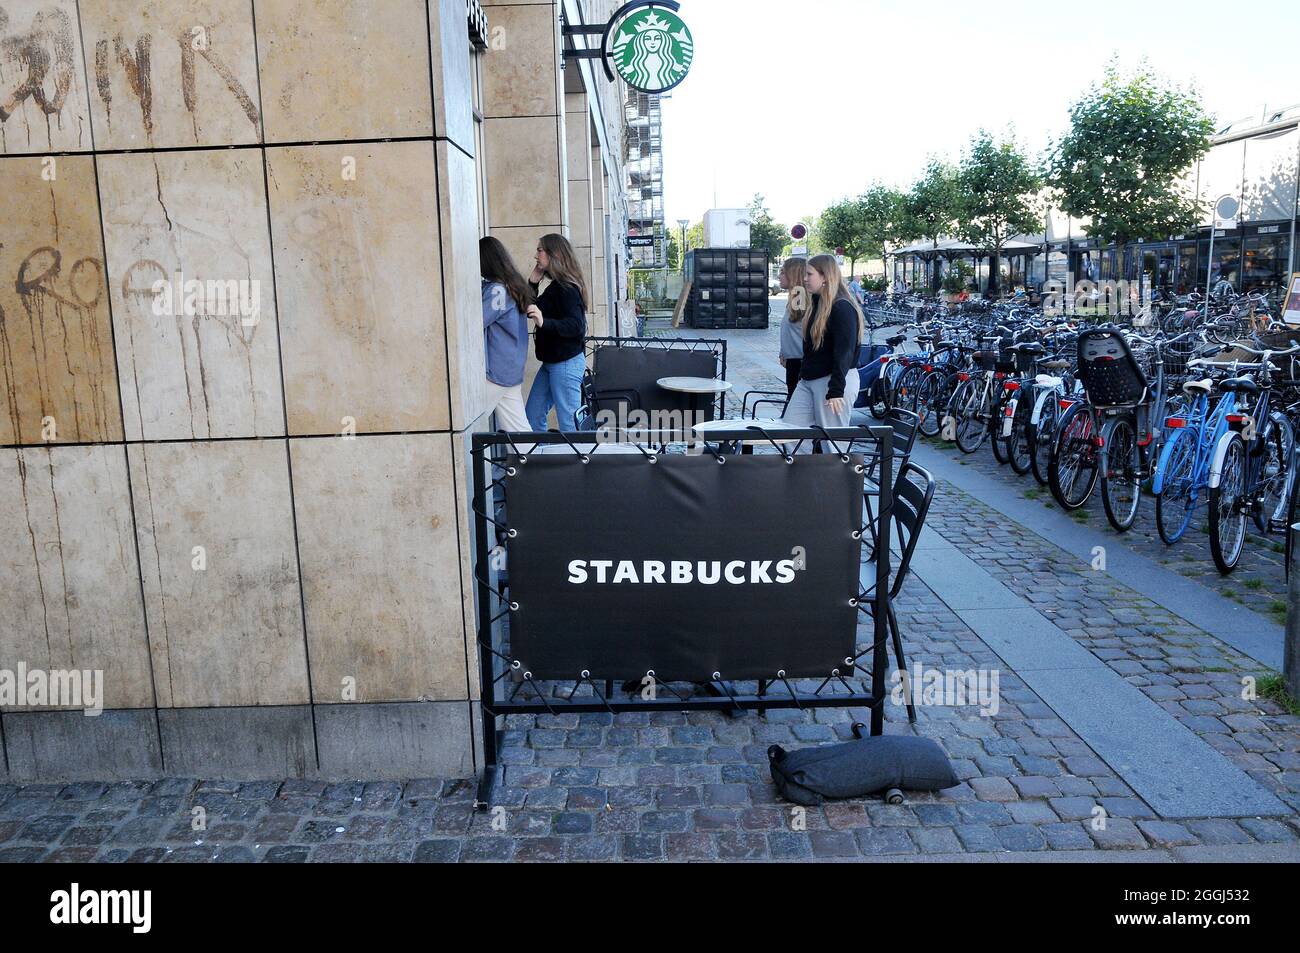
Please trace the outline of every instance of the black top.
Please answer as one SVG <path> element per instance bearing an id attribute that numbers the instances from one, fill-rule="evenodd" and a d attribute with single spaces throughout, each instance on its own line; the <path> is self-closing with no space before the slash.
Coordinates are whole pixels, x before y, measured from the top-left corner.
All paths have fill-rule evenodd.
<path id="1" fill-rule="evenodd" d="M 808 334 L 819 304 L 819 295 L 812 295 L 812 304 L 804 321 L 804 353 L 800 376 L 802 380 L 815 380 L 829 376 L 826 399 L 844 397 L 845 382 L 848 372 L 856 367 L 860 342 L 860 327 L 857 313 L 850 301 L 844 298 L 837 299 L 832 306 L 820 348 L 815 348 Z"/>
<path id="2" fill-rule="evenodd" d="M 536 303 L 543 315 L 543 321 L 534 334 L 535 352 L 538 360 L 544 363 L 555 363 L 568 360 L 582 353 L 586 329 L 585 308 L 581 292 L 577 287 L 552 280 L 544 292 L 536 297 Z M 539 284 L 530 283 L 535 295 Z"/>

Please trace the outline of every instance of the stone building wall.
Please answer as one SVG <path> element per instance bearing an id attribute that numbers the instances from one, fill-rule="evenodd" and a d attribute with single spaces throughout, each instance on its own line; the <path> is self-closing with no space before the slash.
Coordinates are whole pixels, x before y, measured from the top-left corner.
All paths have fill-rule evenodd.
<path id="1" fill-rule="evenodd" d="M 512 66 L 483 54 L 485 157 L 478 154 L 465 0 L 0 0 L 0 384 L 0 670 L 103 670 L 103 715 L 31 705 L 0 710 L 0 778 L 469 775 L 474 767 L 476 672 L 467 435 L 487 425 L 476 241 L 488 227 L 518 252 L 544 231 L 570 229 L 557 6 L 549 2 L 486 7 L 527 54 Z M 485 181 L 490 221 L 478 213 Z"/>

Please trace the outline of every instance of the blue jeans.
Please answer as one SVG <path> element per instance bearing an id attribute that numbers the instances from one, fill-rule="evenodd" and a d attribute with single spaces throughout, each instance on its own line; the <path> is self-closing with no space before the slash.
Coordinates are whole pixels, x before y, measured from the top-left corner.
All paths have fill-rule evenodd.
<path id="1" fill-rule="evenodd" d="M 553 406 L 556 410 L 558 429 L 562 431 L 575 431 L 575 417 L 581 402 L 581 385 L 585 369 L 585 357 L 581 353 L 568 360 L 554 363 L 543 363 L 531 385 L 526 405 L 527 418 L 533 432 L 545 432 L 547 428 L 547 417 Z"/>

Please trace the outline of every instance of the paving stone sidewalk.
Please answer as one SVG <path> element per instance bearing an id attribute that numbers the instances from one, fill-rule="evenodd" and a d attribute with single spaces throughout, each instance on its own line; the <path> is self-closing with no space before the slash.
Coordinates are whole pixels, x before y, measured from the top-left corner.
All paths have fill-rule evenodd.
<path id="1" fill-rule="evenodd" d="M 1020 528 L 950 485 L 943 485 L 931 518 L 938 531 L 1295 810 L 1283 817 L 1161 819 L 931 591 L 914 576 L 897 604 L 911 666 L 998 672 L 997 710 L 982 714 L 977 704 L 921 707 L 914 727 L 898 704 L 887 704 L 886 731 L 936 738 L 951 758 L 962 783 L 939 794 L 911 794 L 902 806 L 867 798 L 798 811 L 777 799 L 767 771 L 767 745 L 800 746 L 848 738 L 861 710 L 775 711 L 732 718 L 712 711 L 565 715 L 509 718 L 502 758 L 505 768 L 491 811 L 475 813 L 473 779 L 232 782 L 196 779 L 55 785 L 0 785 L 0 861 L 198 862 L 832 860 L 1043 856 L 1165 858 L 1171 852 L 1233 846 L 1262 851 L 1272 844 L 1300 858 L 1300 724 L 1269 701 L 1240 702 L 1240 676 L 1259 666 L 1111 579 L 1098 578 L 1081 559 Z M 730 377 L 743 387 L 778 386 L 773 332 L 721 332 L 733 340 Z M 858 630 L 863 648 L 871 633 Z"/>

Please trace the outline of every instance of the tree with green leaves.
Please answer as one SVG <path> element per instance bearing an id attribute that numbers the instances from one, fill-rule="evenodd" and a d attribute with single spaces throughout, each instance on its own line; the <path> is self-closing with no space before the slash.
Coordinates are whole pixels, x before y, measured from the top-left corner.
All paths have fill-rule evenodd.
<path id="1" fill-rule="evenodd" d="M 875 183 L 863 193 L 859 200 L 862 207 L 863 220 L 869 256 L 884 259 L 888 245 L 905 240 L 907 230 L 906 197 L 900 191 Z"/>
<path id="2" fill-rule="evenodd" d="M 850 260 L 850 274 L 852 274 L 858 260 L 867 256 L 870 250 L 865 207 L 860 197 L 843 199 L 827 207 L 820 216 L 821 238 L 831 249 L 843 249 L 844 256 Z"/>
<path id="3" fill-rule="evenodd" d="M 750 218 L 750 247 L 766 251 L 770 259 L 774 260 L 780 256 L 783 248 L 789 239 L 787 227 L 774 220 L 765 205 L 764 197 L 760 194 L 756 194 L 749 208 Z"/>
<path id="4" fill-rule="evenodd" d="M 960 207 L 960 189 L 956 168 L 941 160 L 931 156 L 922 175 L 911 187 L 904 197 L 900 237 L 930 241 L 935 248 L 943 236 L 952 234 L 955 229 Z M 939 269 L 935 267 L 932 290 L 938 292 L 940 278 Z"/>
<path id="5" fill-rule="evenodd" d="M 1029 158 L 1009 139 L 998 140 L 981 129 L 973 138 L 962 159 L 958 172 L 960 199 L 958 233 L 964 241 L 988 252 L 990 257 L 989 288 L 995 292 L 999 287 L 1001 252 L 1007 241 L 1015 234 L 1042 231 L 1044 224 L 1043 210 L 1038 195 L 1043 181 Z"/>
<path id="6" fill-rule="evenodd" d="M 1145 67 L 1125 76 L 1112 61 L 1100 85 L 1094 84 L 1070 110 L 1071 130 L 1049 148 L 1045 177 L 1059 208 L 1071 216 L 1091 220 L 1086 233 L 1117 245 L 1121 263 L 1128 242 L 1160 239 L 1195 228 L 1202 212 L 1201 202 L 1182 184 L 1182 177 L 1209 151 L 1214 126 L 1193 89 L 1181 89 Z"/>

